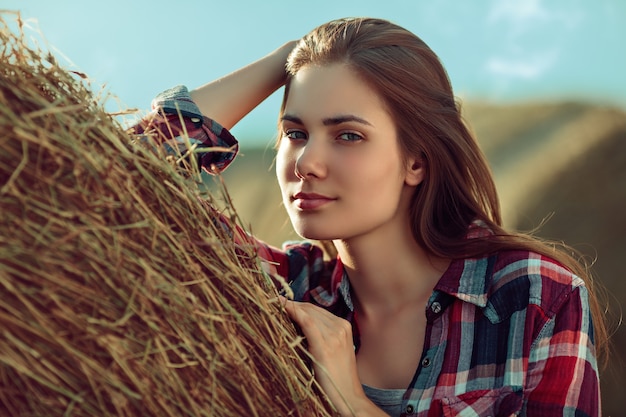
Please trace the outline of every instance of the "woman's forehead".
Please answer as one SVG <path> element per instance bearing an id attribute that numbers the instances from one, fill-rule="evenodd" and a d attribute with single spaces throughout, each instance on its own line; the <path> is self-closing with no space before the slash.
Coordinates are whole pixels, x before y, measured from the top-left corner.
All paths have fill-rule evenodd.
<path id="1" fill-rule="evenodd" d="M 298 117 L 313 116 L 320 118 L 325 118 L 349 114 L 359 116 L 366 119 L 380 113 L 387 113 L 383 101 L 377 92 L 368 85 L 355 71 L 345 64 L 332 64 L 322 66 L 312 65 L 304 67 L 291 79 L 285 105 L 284 113 L 294 115 Z"/>

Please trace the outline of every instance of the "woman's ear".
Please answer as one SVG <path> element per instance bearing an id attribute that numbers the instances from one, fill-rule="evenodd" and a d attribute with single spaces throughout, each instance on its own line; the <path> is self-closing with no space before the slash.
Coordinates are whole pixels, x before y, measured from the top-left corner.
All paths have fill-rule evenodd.
<path id="1" fill-rule="evenodd" d="M 426 165 L 426 160 L 422 157 L 411 157 L 407 162 L 405 177 L 405 184 L 412 186 L 417 186 L 423 181 L 425 173 Z"/>

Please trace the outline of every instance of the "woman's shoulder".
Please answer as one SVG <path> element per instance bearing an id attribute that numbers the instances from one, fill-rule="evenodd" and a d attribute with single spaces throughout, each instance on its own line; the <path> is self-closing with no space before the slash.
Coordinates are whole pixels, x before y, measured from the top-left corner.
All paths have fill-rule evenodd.
<path id="1" fill-rule="evenodd" d="M 334 305 L 339 298 L 343 279 L 343 268 L 338 259 L 327 259 L 324 251 L 320 246 L 308 241 L 292 241 L 284 243 L 282 250 L 287 260 L 287 274 L 286 278 L 296 300 L 301 301 L 310 301 L 312 297 L 319 305 L 328 307 Z"/>
<path id="2" fill-rule="evenodd" d="M 566 267 L 551 257 L 533 251 L 525 250 L 505 250 L 497 253 L 493 258 L 493 270 L 492 277 L 493 283 L 497 286 L 502 285 L 520 279 L 530 279 L 530 282 L 537 284 L 543 283 L 552 284 L 556 286 L 568 286 L 573 287 L 584 285 L 583 281 Z"/>
<path id="3" fill-rule="evenodd" d="M 508 316 L 514 312 L 532 306 L 536 307 L 549 318 L 554 316 L 566 300 L 584 284 L 583 280 L 577 276 L 564 266 L 552 258 L 536 252 L 523 250 L 506 250 L 498 253 L 492 257 L 492 272 L 488 277 L 488 304 L 500 318 Z"/>
<path id="4" fill-rule="evenodd" d="M 291 279 L 295 279 L 300 276 L 305 275 L 309 277 L 327 276 L 334 268 L 336 264 L 336 259 L 326 259 L 324 250 L 320 246 L 308 241 L 290 241 L 283 244 L 282 249 L 289 263 L 289 274 Z"/>

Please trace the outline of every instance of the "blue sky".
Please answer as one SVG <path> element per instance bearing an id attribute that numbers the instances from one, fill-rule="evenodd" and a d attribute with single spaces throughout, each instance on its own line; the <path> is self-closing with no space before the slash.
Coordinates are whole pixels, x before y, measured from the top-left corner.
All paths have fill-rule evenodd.
<path id="1" fill-rule="evenodd" d="M 90 75 L 95 90 L 101 86 L 119 98 L 120 105 L 110 101 L 107 107 L 113 110 L 120 106 L 147 109 L 151 99 L 157 92 L 177 84 L 186 84 L 192 89 L 256 59 L 288 40 L 298 38 L 317 25 L 334 18 L 349 16 L 371 16 L 389 19 L 414 32 L 428 43 L 440 57 L 448 71 L 457 95 L 465 100 L 499 101 L 577 99 L 626 106 L 626 0 L 310 0 L 304 1 L 254 0 L 125 0 L 92 1 L 82 0 L 2 0 L 0 9 L 19 10 L 30 26 L 38 27 L 58 56 L 63 55 L 72 62 L 67 65 Z M 275 94 L 232 130 L 239 139 L 264 142 L 273 139 L 279 95 Z"/>

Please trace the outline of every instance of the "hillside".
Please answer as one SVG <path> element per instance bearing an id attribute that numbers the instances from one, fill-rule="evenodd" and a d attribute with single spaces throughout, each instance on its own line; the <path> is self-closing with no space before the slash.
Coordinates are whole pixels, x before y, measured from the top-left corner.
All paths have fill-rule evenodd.
<path id="1" fill-rule="evenodd" d="M 498 106 L 482 103 L 465 104 L 464 112 L 491 164 L 499 191 L 506 225 L 519 230 L 530 230 L 540 225 L 544 219 L 551 217 L 536 234 L 543 237 L 564 241 L 573 246 L 589 259 L 596 260 L 593 271 L 612 298 L 610 311 L 614 316 L 619 314 L 620 306 L 626 306 L 626 269 L 620 261 L 626 249 L 626 113 L 617 109 L 572 102 Z M 270 143 L 267 149 L 246 149 L 244 137 L 242 154 L 224 176 L 229 191 L 240 216 L 257 237 L 277 246 L 287 239 L 296 239 L 283 208 L 273 169 L 274 152 Z M 609 369 L 603 376 L 603 400 L 605 415 L 621 416 L 626 405 L 622 390 L 626 383 L 626 329 L 620 327 L 614 334 L 614 352 Z"/>

